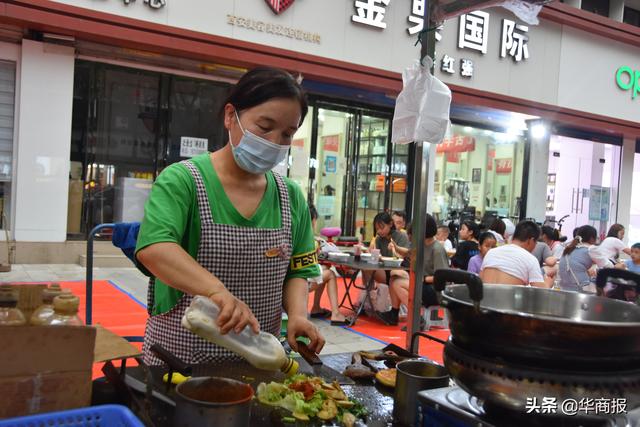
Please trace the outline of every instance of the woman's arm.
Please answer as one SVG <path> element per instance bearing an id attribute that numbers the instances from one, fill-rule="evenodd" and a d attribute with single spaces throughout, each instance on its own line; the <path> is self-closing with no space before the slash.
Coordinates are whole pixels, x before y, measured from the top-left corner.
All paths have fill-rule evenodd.
<path id="1" fill-rule="evenodd" d="M 291 278 L 286 281 L 284 285 L 283 305 L 288 317 L 287 337 L 290 347 L 297 352 L 297 345 L 296 338 L 302 336 L 308 337 L 310 340 L 309 348 L 317 353 L 321 351 L 324 345 L 325 341 L 316 328 L 308 319 L 307 314 L 308 288 L 306 280 L 301 278 Z"/>
<path id="2" fill-rule="evenodd" d="M 178 244 L 170 242 L 162 242 L 150 245 L 138 251 L 136 257 L 155 277 L 172 287 L 190 295 L 201 295 L 209 298 L 218 305 L 221 311 L 217 323 L 223 334 L 233 330 L 240 333 L 248 324 L 257 334 L 260 327 L 257 320 L 247 305 L 232 295 L 220 280 L 204 268 L 195 260 Z"/>
<path id="3" fill-rule="evenodd" d="M 631 249 L 627 247 L 626 246 L 623 250 L 622 248 L 622 252 L 628 255 L 629 257 L 631 254 Z"/>

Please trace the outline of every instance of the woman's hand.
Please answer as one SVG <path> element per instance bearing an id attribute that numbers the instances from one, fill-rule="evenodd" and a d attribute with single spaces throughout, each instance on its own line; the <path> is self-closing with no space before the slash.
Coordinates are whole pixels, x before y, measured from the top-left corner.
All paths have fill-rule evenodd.
<path id="1" fill-rule="evenodd" d="M 256 335 L 260 330 L 260 325 L 250 309 L 246 304 L 234 296 L 225 288 L 213 292 L 207 297 L 212 301 L 220 308 L 220 313 L 217 320 L 217 324 L 220 328 L 220 330 L 223 335 L 232 330 L 236 333 L 240 333 L 248 324 Z"/>
<path id="2" fill-rule="evenodd" d="M 319 354 L 325 343 L 323 336 L 319 332 L 313 323 L 308 320 L 306 316 L 289 316 L 287 326 L 287 339 L 290 346 L 294 351 L 298 351 L 296 337 L 307 337 L 311 340 L 307 348 Z"/>

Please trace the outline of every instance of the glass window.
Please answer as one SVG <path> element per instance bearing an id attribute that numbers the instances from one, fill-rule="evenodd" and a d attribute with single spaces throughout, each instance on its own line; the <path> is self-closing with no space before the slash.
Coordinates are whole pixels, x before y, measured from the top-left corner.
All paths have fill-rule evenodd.
<path id="1" fill-rule="evenodd" d="M 632 25 L 639 27 L 640 27 L 640 10 L 638 10 L 625 6 L 624 9 L 623 22 Z"/>
<path id="2" fill-rule="evenodd" d="M 14 62 L 10 62 L 0 61 L 0 228 L 5 229 L 10 229 L 9 219 L 11 210 L 11 191 L 12 171 L 13 137 L 15 102 L 15 88 L 16 66 Z"/>
<path id="3" fill-rule="evenodd" d="M 474 214 L 479 219 L 488 211 L 504 217 L 518 218 L 519 214 L 523 170 L 524 150 L 524 136 L 458 125 L 452 125 L 450 134 L 436 150 L 433 209 L 434 215 L 441 220 L 448 218 L 454 212 L 458 213 L 464 210 Z"/>
<path id="4" fill-rule="evenodd" d="M 581 7 L 582 9 L 605 17 L 609 17 L 610 5 L 609 0 L 582 0 Z"/>
<path id="5" fill-rule="evenodd" d="M 166 165 L 185 159 L 181 154 L 182 142 L 184 138 L 206 140 L 205 146 L 211 151 L 215 151 L 224 146 L 227 140 L 226 131 L 222 124 L 222 116 L 223 102 L 227 97 L 230 86 L 204 80 L 199 80 L 176 76 L 170 76 L 168 124 Z"/>

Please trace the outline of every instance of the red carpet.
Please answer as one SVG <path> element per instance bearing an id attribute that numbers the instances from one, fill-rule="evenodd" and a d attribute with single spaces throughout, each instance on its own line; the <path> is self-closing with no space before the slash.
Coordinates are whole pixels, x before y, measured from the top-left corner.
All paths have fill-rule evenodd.
<path id="1" fill-rule="evenodd" d="M 358 319 L 354 326 L 350 328 L 346 328 L 364 336 L 381 342 L 381 348 L 390 342 L 406 349 L 406 332 L 401 331 L 401 328 L 406 325 L 406 322 L 400 322 L 398 326 L 387 326 L 376 318 L 372 318 L 363 314 Z M 443 345 L 424 338 L 419 338 L 419 354 L 428 358 L 438 363 L 443 363 L 442 357 L 443 349 Z M 428 334 L 444 340 L 448 339 L 449 335 L 449 330 L 437 329 L 431 329 Z M 345 291 L 345 287 L 341 278 L 338 278 L 338 300 L 340 301 Z M 326 289 L 321 300 L 321 306 L 326 309 L 330 309 L 330 304 Z M 358 290 L 351 291 L 353 302 L 358 302 Z M 349 310 L 344 308 L 340 311 L 346 316 L 354 314 Z M 313 299 L 313 293 L 310 293 L 309 302 L 309 309 L 311 308 Z M 360 278 L 358 278 L 356 283 L 360 284 Z"/>
<path id="2" fill-rule="evenodd" d="M 92 324 L 99 324 L 120 336 L 143 336 L 147 315 L 145 306 L 112 282 L 103 280 L 93 280 L 93 295 Z M 63 281 L 59 282 L 62 288 L 67 288 L 80 299 L 79 316 L 85 321 L 85 313 L 86 293 L 85 281 Z M 103 364 L 94 364 L 93 374 L 94 378 L 103 376 L 101 369 Z M 134 365 L 136 361 L 128 360 L 127 365 Z M 131 343 L 135 346 L 141 349 L 141 343 Z M 48 284 L 51 282 L 28 282 L 32 283 L 44 283 Z"/>

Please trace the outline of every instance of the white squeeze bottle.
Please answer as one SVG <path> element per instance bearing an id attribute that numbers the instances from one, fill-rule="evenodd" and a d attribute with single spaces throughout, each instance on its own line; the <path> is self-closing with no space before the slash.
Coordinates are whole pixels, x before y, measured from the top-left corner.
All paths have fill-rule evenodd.
<path id="1" fill-rule="evenodd" d="M 201 296 L 196 296 L 186 310 L 181 322 L 184 327 L 207 341 L 217 344 L 243 357 L 256 368 L 272 371 L 281 371 L 287 375 L 294 375 L 298 369 L 298 364 L 295 360 L 288 358 L 282 345 L 274 335 L 261 331 L 256 335 L 247 325 L 241 333 L 237 334 L 232 331 L 222 335 L 216 322 L 220 311 L 217 305 L 208 298 Z"/>

